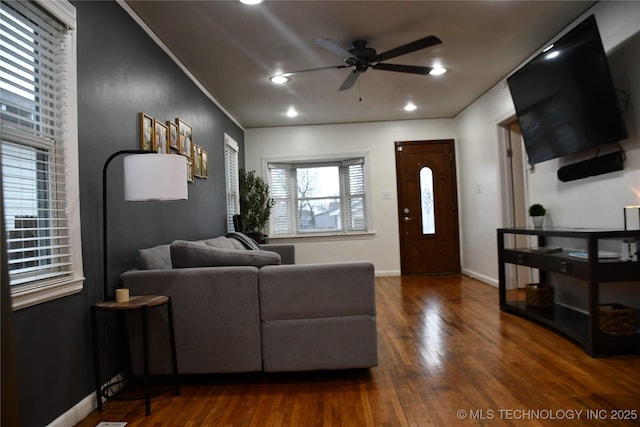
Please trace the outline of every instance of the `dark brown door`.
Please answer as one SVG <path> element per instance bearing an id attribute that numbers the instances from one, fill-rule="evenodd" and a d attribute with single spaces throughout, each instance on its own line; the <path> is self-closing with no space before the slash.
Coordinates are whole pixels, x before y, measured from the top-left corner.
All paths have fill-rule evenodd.
<path id="1" fill-rule="evenodd" d="M 395 143 L 401 259 L 401 274 L 423 274 L 453 272 L 460 272 L 460 265 L 456 176 L 453 140 L 437 140 L 433 141 L 411 141 Z"/>

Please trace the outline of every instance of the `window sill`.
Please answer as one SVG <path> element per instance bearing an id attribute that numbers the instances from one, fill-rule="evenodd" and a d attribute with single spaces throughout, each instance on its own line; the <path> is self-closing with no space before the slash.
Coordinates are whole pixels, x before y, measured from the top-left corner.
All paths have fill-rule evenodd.
<path id="1" fill-rule="evenodd" d="M 49 285 L 35 288 L 13 291 L 12 294 L 12 307 L 14 311 L 18 310 L 52 300 L 81 292 L 83 288 L 84 277 L 80 277 L 62 283 Z"/>
<path id="2" fill-rule="evenodd" d="M 307 240 L 321 241 L 356 240 L 372 238 L 376 235 L 376 231 L 368 231 L 366 232 L 338 233 L 316 233 L 300 234 L 269 236 L 270 243 L 289 242 Z"/>

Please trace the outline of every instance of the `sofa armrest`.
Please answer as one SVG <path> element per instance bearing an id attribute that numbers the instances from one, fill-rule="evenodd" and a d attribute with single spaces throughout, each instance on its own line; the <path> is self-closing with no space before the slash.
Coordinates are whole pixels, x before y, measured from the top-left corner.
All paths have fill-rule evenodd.
<path id="1" fill-rule="evenodd" d="M 261 244 L 260 246 L 262 250 L 275 252 L 279 254 L 281 258 L 281 264 L 285 264 L 289 265 L 291 264 L 295 264 L 295 246 L 292 244 Z"/>
<path id="2" fill-rule="evenodd" d="M 340 263 L 268 266 L 262 267 L 259 272 L 259 289 L 262 321 L 297 319 L 305 319 L 357 315 L 376 316 L 374 266 L 368 262 L 344 262 Z"/>
<path id="3" fill-rule="evenodd" d="M 261 347 L 258 290 L 258 268 L 246 266 L 227 267 L 207 267 L 164 270 L 132 270 L 121 274 L 121 285 L 130 289 L 131 295 L 166 295 L 172 298 L 173 313 L 179 370 L 181 374 L 261 371 Z M 162 310 L 149 312 L 150 320 L 149 324 L 151 364 L 152 372 L 168 374 L 169 358 L 166 349 L 166 321 Z M 129 326 L 131 351 L 135 354 L 141 354 L 139 322 L 132 322 Z M 140 366 L 135 366 L 141 360 L 141 356 L 134 356 L 131 360 L 139 373 Z"/>

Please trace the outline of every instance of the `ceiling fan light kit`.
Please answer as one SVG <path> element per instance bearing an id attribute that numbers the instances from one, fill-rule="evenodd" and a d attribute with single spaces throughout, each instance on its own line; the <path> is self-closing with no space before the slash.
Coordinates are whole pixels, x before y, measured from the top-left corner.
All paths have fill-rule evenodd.
<path id="1" fill-rule="evenodd" d="M 288 77 L 299 73 L 329 69 L 339 69 L 348 68 L 352 69 L 338 90 L 342 91 L 350 89 L 358 79 L 359 75 L 371 68 L 377 70 L 423 75 L 440 75 L 447 71 L 441 67 L 430 67 L 410 65 L 395 64 L 383 62 L 388 60 L 442 43 L 438 37 L 431 35 L 378 54 L 374 48 L 368 46 L 367 40 L 354 40 L 352 49 L 346 50 L 331 39 L 316 39 L 315 42 L 327 50 L 341 57 L 344 61 L 344 65 L 331 66 L 283 73 L 269 79 L 274 83 L 282 84 L 289 81 Z"/>

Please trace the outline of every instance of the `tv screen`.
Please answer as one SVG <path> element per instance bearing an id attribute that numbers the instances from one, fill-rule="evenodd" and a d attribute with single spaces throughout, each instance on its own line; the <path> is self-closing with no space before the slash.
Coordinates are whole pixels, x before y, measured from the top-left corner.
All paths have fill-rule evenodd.
<path id="1" fill-rule="evenodd" d="M 512 75 L 507 80 L 521 129 L 529 162 L 533 164 L 624 139 L 628 136 L 620 109 L 605 53 L 594 16 L 591 15 L 558 40 L 554 45 L 537 56 Z"/>

